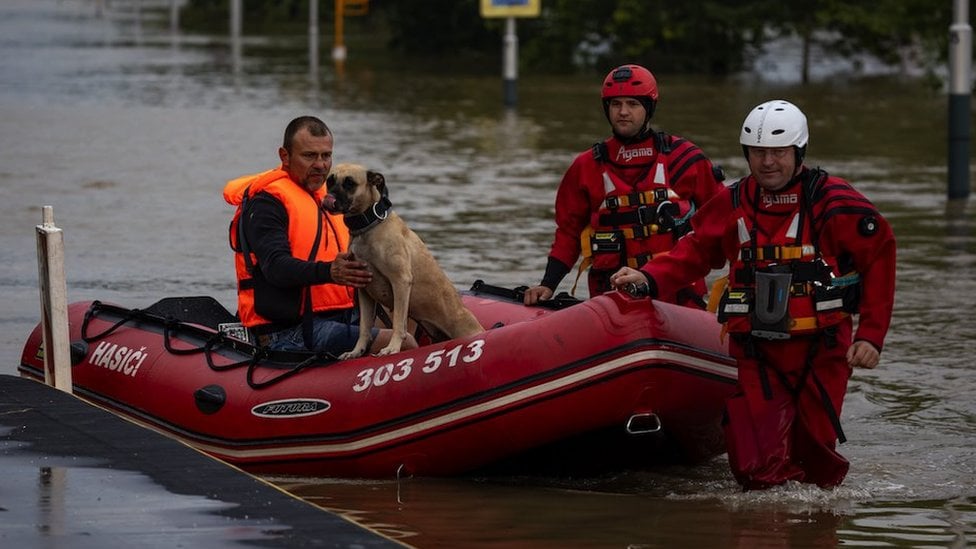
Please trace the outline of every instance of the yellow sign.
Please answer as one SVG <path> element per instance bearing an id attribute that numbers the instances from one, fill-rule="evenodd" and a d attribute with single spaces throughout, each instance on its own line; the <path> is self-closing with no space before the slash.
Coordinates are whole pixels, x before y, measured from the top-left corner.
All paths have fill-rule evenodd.
<path id="1" fill-rule="evenodd" d="M 368 14 L 369 0 L 341 0 L 343 7 L 343 15 L 348 16 L 362 16 Z"/>
<path id="2" fill-rule="evenodd" d="M 480 10 L 481 16 L 486 18 L 501 17 L 539 17 L 541 9 L 541 0 L 480 0 Z"/>

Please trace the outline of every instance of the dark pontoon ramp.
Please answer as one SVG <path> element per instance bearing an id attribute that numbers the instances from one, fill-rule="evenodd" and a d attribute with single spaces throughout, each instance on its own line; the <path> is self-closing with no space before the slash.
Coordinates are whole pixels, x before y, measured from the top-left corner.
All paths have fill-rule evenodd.
<path id="1" fill-rule="evenodd" d="M 403 545 L 285 493 L 270 484 L 164 436 L 141 427 L 65 393 L 33 381 L 0 374 L 0 547 L 34 548 L 179 547 L 191 548 L 244 547 L 331 547 L 372 548 L 399 547 Z"/>

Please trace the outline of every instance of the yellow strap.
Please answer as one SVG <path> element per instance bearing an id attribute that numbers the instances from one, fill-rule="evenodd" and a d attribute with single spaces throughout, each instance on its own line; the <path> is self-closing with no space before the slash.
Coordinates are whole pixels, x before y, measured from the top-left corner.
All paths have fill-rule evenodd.
<path id="1" fill-rule="evenodd" d="M 756 251 L 756 260 L 796 260 L 815 256 L 815 251 L 812 246 L 796 245 L 785 245 L 783 246 L 777 246 L 773 247 L 771 257 L 766 257 L 765 251 L 764 247 L 758 247 Z"/>
<path id="2" fill-rule="evenodd" d="M 728 275 L 724 275 L 714 281 L 710 289 L 709 300 L 707 306 L 707 311 L 712 313 L 716 312 L 722 297 L 728 284 Z"/>
<path id="3" fill-rule="evenodd" d="M 818 326 L 816 317 L 805 317 L 803 318 L 799 318 L 791 319 L 790 324 L 790 331 L 800 331 L 815 330 Z"/>
<path id="4" fill-rule="evenodd" d="M 653 204 L 654 202 L 654 193 L 651 191 L 643 191 L 645 192 L 636 193 L 637 199 L 636 205 Z M 629 194 L 627 195 L 620 195 L 609 198 L 604 202 L 605 206 L 611 199 L 617 202 L 617 207 L 628 207 L 632 205 Z"/>
<path id="5" fill-rule="evenodd" d="M 779 250 L 780 257 L 778 259 L 790 260 L 797 259 L 802 259 L 805 255 L 805 246 L 782 246 Z"/>
<path id="6" fill-rule="evenodd" d="M 637 205 L 649 205 L 659 203 L 656 199 L 656 189 L 652 189 L 646 191 L 615 196 L 618 206 L 627 207 Z M 679 195 L 669 188 L 666 190 L 667 200 L 673 200 L 679 198 Z M 631 194 L 635 194 L 637 199 L 635 204 L 630 202 Z M 606 204 L 606 199 L 604 204 Z"/>
<path id="7" fill-rule="evenodd" d="M 588 225 L 580 232 L 580 244 L 581 254 L 584 259 L 588 258 L 592 255 L 591 240 L 592 236 L 595 232 L 592 226 Z"/>
<path id="8" fill-rule="evenodd" d="M 641 230 L 636 230 L 630 227 L 621 229 L 621 233 L 625 236 L 623 238 L 632 240 L 644 238 L 647 236 L 660 233 L 660 226 L 656 224 L 649 224 L 651 225 L 642 226 Z"/>
<path id="9" fill-rule="evenodd" d="M 570 295 L 575 297 L 575 292 L 580 278 L 582 274 L 592 263 L 592 258 L 589 254 L 582 259 L 580 263 L 574 283 L 571 290 Z"/>
<path id="10" fill-rule="evenodd" d="M 578 285 L 578 281 L 582 274 L 592 263 L 592 254 L 591 239 L 595 231 L 591 225 L 587 225 L 580 234 L 580 246 L 582 259 L 580 263 L 574 283 L 570 293 L 574 297 Z"/>

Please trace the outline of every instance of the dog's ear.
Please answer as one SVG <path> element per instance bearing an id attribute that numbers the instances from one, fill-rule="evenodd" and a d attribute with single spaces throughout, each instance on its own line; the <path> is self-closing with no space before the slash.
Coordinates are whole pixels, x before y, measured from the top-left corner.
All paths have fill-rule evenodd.
<path id="1" fill-rule="evenodd" d="M 367 181 L 369 185 L 373 186 L 382 193 L 385 191 L 385 177 L 381 173 L 373 171 L 366 171 Z"/>

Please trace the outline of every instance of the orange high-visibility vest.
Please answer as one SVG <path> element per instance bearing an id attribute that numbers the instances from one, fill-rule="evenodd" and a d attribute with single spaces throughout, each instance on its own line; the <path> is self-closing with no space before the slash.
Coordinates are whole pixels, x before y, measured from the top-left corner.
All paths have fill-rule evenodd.
<path id="1" fill-rule="evenodd" d="M 300 323 L 305 299 L 299 299 L 297 308 L 290 308 L 284 318 L 269 319 L 258 313 L 255 307 L 255 292 L 261 292 L 260 287 L 255 287 L 253 271 L 258 268 L 256 256 L 252 253 L 246 258 L 239 236 L 239 226 L 244 202 L 260 192 L 270 194 L 284 206 L 288 217 L 288 237 L 292 256 L 303 261 L 309 261 L 318 228 L 322 225 L 322 233 L 317 250 L 312 260 L 326 262 L 334 260 L 337 254 L 348 249 L 350 236 L 341 216 L 323 212 L 319 206 L 326 192 L 324 188 L 312 195 L 290 179 L 285 171 L 279 168 L 256 174 L 248 175 L 229 181 L 224 189 L 224 197 L 227 202 L 237 207 L 229 231 L 230 244 L 235 253 L 235 265 L 238 284 L 238 315 L 245 326 L 251 327 L 274 323 Z M 318 284 L 305 288 L 300 288 L 301 293 L 311 289 L 312 311 L 317 312 L 353 307 L 354 288 L 336 284 Z"/>

